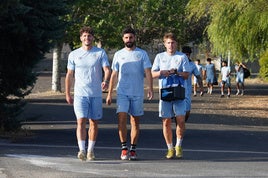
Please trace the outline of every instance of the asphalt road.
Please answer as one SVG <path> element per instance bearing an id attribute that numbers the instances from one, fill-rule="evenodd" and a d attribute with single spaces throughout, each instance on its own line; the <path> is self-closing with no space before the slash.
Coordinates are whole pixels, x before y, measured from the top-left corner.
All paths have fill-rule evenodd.
<path id="1" fill-rule="evenodd" d="M 226 112 L 221 111 L 212 107 L 222 100 L 216 94 L 193 98 L 192 114 L 189 121 L 186 125 L 187 129 L 183 143 L 184 155 L 183 159 L 177 159 L 169 160 L 165 159 L 166 147 L 162 133 L 161 121 L 158 117 L 158 94 L 156 89 L 155 98 L 151 101 L 145 100 L 145 114 L 141 121 L 141 132 L 137 150 L 139 161 L 120 161 L 120 144 L 117 132 L 117 121 L 115 113 L 115 104 L 108 106 L 104 105 L 104 116 L 99 125 L 99 134 L 95 149 L 96 161 L 82 162 L 76 158 L 77 146 L 75 132 L 75 118 L 72 107 L 66 104 L 63 94 L 52 95 L 48 92 L 44 94 L 43 92 L 49 90 L 46 86 L 50 86 L 50 79 L 44 76 L 39 78 L 37 85 L 32 96 L 28 98 L 29 102 L 22 116 L 25 120 L 23 127 L 30 130 L 29 136 L 8 140 L 0 139 L 0 178 L 21 178 L 36 177 L 45 178 L 64 177 L 68 178 L 85 177 L 268 177 L 268 119 L 262 118 L 232 116 Z M 242 97 L 259 96 L 256 98 L 268 98 L 268 88 L 266 84 L 259 86 L 248 86 L 248 94 Z M 233 96 L 230 100 L 237 100 L 239 97 Z M 215 93 L 219 91 L 216 87 Z M 205 106 L 210 103 L 210 107 Z"/>

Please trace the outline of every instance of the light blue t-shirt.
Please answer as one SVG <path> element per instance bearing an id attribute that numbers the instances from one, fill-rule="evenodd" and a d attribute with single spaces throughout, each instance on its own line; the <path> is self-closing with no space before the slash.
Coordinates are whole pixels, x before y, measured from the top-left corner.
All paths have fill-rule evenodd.
<path id="1" fill-rule="evenodd" d="M 191 61 L 189 61 L 189 76 L 187 80 L 186 81 L 187 85 L 186 90 L 185 94 L 186 92 L 186 98 L 191 98 L 192 88 L 192 75 L 196 76 L 200 75 L 200 73 L 198 69 L 195 64 Z"/>
<path id="2" fill-rule="evenodd" d="M 85 50 L 81 47 L 69 53 L 67 68 L 70 70 L 73 70 L 75 75 L 74 94 L 76 96 L 99 97 L 103 96 L 102 95 L 102 91 L 101 86 L 103 76 L 102 73 L 102 67 L 107 66 L 109 66 L 109 63 L 108 58 L 106 53 L 103 49 L 95 47 L 93 47 L 89 50 Z"/>
<path id="3" fill-rule="evenodd" d="M 195 64 L 200 74 L 201 79 L 202 78 L 202 74 L 203 66 L 199 64 Z M 197 79 L 194 75 L 194 82 L 197 83 Z"/>
<path id="4" fill-rule="evenodd" d="M 214 77 L 214 71 L 215 73 L 214 68 L 215 68 L 213 63 L 209 63 L 211 64 L 207 64 L 205 68 L 206 72 L 206 75 L 208 79 L 213 79 Z"/>
<path id="5" fill-rule="evenodd" d="M 144 96 L 144 70 L 148 68 L 151 68 L 151 63 L 148 56 L 147 52 L 137 47 L 133 50 L 129 51 L 124 48 L 116 52 L 113 59 L 112 66 L 112 70 L 117 71 L 118 73 L 117 94 L 133 96 Z"/>
<path id="6" fill-rule="evenodd" d="M 169 70 L 173 69 L 177 69 L 178 72 L 189 72 L 190 68 L 189 67 L 189 62 L 187 56 L 183 53 L 176 51 L 175 54 L 171 55 L 167 54 L 167 52 L 163 52 L 156 55 L 152 68 L 152 71 Z M 159 87 L 161 90 L 162 86 L 162 81 L 164 77 L 160 75 L 159 80 Z M 185 82 L 184 85 L 185 87 Z"/>
<path id="7" fill-rule="evenodd" d="M 244 71 L 243 67 L 239 67 L 239 65 L 235 65 L 236 74 L 236 78 L 240 78 L 240 79 L 244 80 Z"/>

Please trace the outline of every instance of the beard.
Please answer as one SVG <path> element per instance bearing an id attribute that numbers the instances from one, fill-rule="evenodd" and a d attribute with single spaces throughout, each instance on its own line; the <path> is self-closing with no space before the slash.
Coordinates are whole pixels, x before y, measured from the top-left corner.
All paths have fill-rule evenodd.
<path id="1" fill-rule="evenodd" d="M 125 46 L 128 48 L 132 48 L 135 44 L 135 42 L 128 42 L 124 44 L 126 45 Z"/>

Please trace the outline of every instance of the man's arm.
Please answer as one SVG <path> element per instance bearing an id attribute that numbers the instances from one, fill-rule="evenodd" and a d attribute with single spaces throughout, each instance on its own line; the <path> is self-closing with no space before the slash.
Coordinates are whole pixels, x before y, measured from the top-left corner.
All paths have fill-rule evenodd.
<path id="1" fill-rule="evenodd" d="M 153 80 L 152 76 L 151 69 L 147 68 L 146 70 L 145 68 L 145 74 L 148 84 L 148 91 L 147 96 L 150 101 L 153 97 Z"/>
<path id="2" fill-rule="evenodd" d="M 109 105 L 112 103 L 112 94 L 115 82 L 116 82 L 118 74 L 118 72 L 113 70 L 111 76 L 108 89 L 108 93 L 106 99 L 106 104 Z"/>
<path id="3" fill-rule="evenodd" d="M 104 75 L 104 79 L 102 83 L 102 90 L 107 90 L 109 85 L 110 76 L 111 74 L 110 67 L 109 66 L 105 66 L 104 68 L 103 66 Z"/>
<path id="4" fill-rule="evenodd" d="M 72 104 L 73 103 L 73 99 L 71 95 L 71 90 L 70 92 L 72 83 L 74 71 L 69 69 L 68 69 L 66 74 L 65 83 L 65 90 L 66 100 L 68 104 Z"/>
<path id="5" fill-rule="evenodd" d="M 180 77 L 181 76 L 186 80 L 187 80 L 189 76 L 189 72 L 179 72 L 177 73 Z"/>

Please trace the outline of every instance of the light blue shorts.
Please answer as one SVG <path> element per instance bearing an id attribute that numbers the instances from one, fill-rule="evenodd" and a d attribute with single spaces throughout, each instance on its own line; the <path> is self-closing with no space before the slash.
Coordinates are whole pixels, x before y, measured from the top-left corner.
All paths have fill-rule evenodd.
<path id="1" fill-rule="evenodd" d="M 206 81 L 208 83 L 213 84 L 214 82 L 214 76 L 207 76 Z"/>
<path id="2" fill-rule="evenodd" d="M 124 112 L 129 114 L 133 116 L 142 116 L 144 114 L 143 103 L 143 97 L 139 96 L 134 96 L 122 95 L 118 94 L 117 97 L 117 113 L 122 112 Z"/>
<path id="3" fill-rule="evenodd" d="M 159 105 L 159 117 L 166 118 L 170 118 L 176 116 L 181 116 L 186 114 L 186 104 L 185 100 L 178 100 L 169 102 L 167 101 L 160 100 Z"/>
<path id="4" fill-rule="evenodd" d="M 191 96 L 189 97 L 185 97 L 185 99 L 186 111 L 190 111 L 191 109 Z"/>
<path id="5" fill-rule="evenodd" d="M 74 96 L 74 111 L 77 119 L 83 118 L 94 119 L 92 120 L 97 120 L 101 119 L 103 114 L 102 107 L 102 97 L 90 97 L 78 96 Z"/>
<path id="6" fill-rule="evenodd" d="M 236 79 L 236 83 L 244 83 L 244 75 L 242 74 L 237 74 Z"/>

